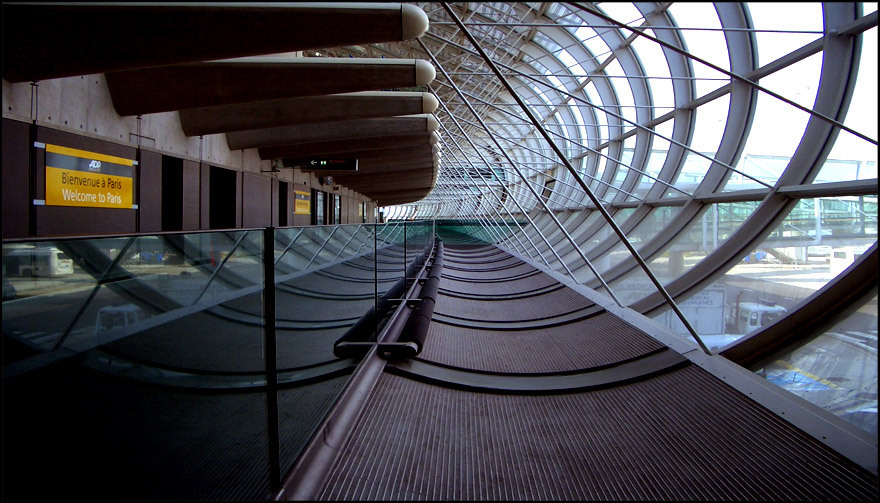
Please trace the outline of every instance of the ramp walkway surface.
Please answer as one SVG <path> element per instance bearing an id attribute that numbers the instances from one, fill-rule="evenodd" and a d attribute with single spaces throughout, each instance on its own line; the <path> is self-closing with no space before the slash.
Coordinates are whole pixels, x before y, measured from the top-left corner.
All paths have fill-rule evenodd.
<path id="1" fill-rule="evenodd" d="M 323 500 L 862 500 L 877 496 L 877 477 L 832 450 L 655 339 L 542 272 L 493 246 L 449 245 L 444 248 L 443 267 L 436 305 L 422 352 L 415 358 L 388 362 L 373 389 L 354 428 L 314 497 Z"/>

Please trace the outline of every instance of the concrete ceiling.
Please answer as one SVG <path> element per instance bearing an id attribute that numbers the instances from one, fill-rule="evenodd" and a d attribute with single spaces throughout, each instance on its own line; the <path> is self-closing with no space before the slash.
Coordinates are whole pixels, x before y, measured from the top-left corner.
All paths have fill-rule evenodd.
<path id="1" fill-rule="evenodd" d="M 293 57 L 291 53 L 307 49 L 413 40 L 428 30 L 427 14 L 410 4 L 344 4 L 182 4 L 72 3 L 68 4 L 3 4 L 4 79 L 10 82 L 23 82 L 104 72 L 114 108 L 121 117 L 178 111 L 182 130 L 188 136 L 225 134 L 230 150 L 258 149 L 262 159 L 287 159 L 331 156 L 347 159 L 361 158 L 358 171 L 336 177 L 337 182 L 385 205 L 423 199 L 435 184 L 440 161 L 436 153 L 438 121 L 431 115 L 439 104 L 430 93 L 399 90 L 424 89 L 435 77 L 434 67 L 424 59 Z M 52 34 L 46 37 L 31 37 L 36 32 Z"/>

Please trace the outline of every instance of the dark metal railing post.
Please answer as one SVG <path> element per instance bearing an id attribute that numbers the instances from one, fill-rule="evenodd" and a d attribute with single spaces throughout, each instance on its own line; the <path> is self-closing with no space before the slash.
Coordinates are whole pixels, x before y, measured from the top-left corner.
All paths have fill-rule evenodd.
<path id="1" fill-rule="evenodd" d="M 278 415 L 276 342 L 276 323 L 274 249 L 274 227 L 268 227 L 263 230 L 263 269 L 264 279 L 263 302 L 264 350 L 266 381 L 267 416 L 269 470 L 270 485 L 272 490 L 281 489 L 279 428 Z"/>
<path id="2" fill-rule="evenodd" d="M 403 277 L 404 281 L 405 291 L 407 291 L 409 287 L 409 283 L 406 277 L 406 273 L 408 260 L 407 247 L 407 223 L 405 220 L 403 223 L 403 252 L 404 250 L 403 259 Z"/>
<path id="3" fill-rule="evenodd" d="M 378 311 L 378 238 L 378 208 L 373 223 L 374 247 L 373 261 L 374 263 L 373 273 L 374 271 L 374 298 L 373 321 L 372 325 L 373 331 L 373 336 L 377 338 L 378 336 L 378 331 L 377 327 L 378 321 L 377 315 Z"/>

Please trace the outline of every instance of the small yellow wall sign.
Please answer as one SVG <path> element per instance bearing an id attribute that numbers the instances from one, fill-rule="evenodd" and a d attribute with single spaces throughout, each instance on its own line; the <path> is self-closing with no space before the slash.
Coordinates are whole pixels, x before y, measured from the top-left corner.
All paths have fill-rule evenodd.
<path id="1" fill-rule="evenodd" d="M 301 214 L 306 215 L 310 214 L 310 192 L 295 191 L 295 214 Z"/>

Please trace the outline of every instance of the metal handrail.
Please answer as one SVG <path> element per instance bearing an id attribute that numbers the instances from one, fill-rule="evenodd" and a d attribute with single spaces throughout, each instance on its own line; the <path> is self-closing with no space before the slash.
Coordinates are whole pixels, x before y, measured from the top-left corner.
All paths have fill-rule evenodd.
<path id="1" fill-rule="evenodd" d="M 136 233 L 113 233 L 109 234 L 69 235 L 35 236 L 15 238 L 2 238 L 2 244 L 11 244 L 35 242 L 67 241 L 76 240 L 109 239 L 123 239 L 135 237 L 173 236 L 182 235 L 203 234 L 214 233 L 248 231 L 262 231 L 263 227 L 249 227 L 247 228 L 205 229 L 193 230 L 169 231 L 140 232 Z M 288 228 L 296 228 L 292 226 Z"/>

